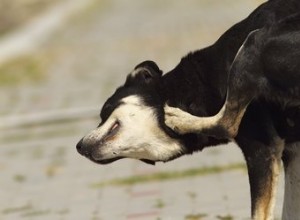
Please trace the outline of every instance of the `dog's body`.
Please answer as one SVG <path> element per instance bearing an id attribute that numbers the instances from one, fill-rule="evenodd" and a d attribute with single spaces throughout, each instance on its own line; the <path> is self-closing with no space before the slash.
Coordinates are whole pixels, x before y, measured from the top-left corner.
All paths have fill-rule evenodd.
<path id="1" fill-rule="evenodd" d="M 197 116 L 211 116 L 216 114 L 223 105 L 226 97 L 227 81 L 230 67 L 239 49 L 250 32 L 270 25 L 290 15 L 300 11 L 300 2 L 296 0 L 272 0 L 260 6 L 246 19 L 230 28 L 214 45 L 192 53 L 181 60 L 177 67 L 162 76 L 162 73 L 154 62 L 148 61 L 139 64 L 128 77 L 124 85 L 118 89 L 112 97 L 107 100 L 101 112 L 102 121 L 98 128 L 94 130 L 80 141 L 77 146 L 78 151 L 96 163 L 105 164 L 125 157 L 139 159 L 148 163 L 155 163 L 155 161 L 168 161 L 182 155 L 189 154 L 201 150 L 206 147 L 229 142 L 227 137 L 220 139 L 196 132 L 183 135 L 178 135 L 168 128 L 164 122 L 164 112 L 163 107 L 167 103 L 171 106 L 177 107 Z M 298 106 L 284 106 L 280 103 L 274 102 L 269 102 L 264 99 L 256 99 L 249 104 L 241 121 L 235 141 L 243 152 L 247 163 L 251 193 L 252 215 L 253 219 L 271 219 L 274 206 L 276 187 L 281 159 L 283 159 L 285 170 L 285 194 L 283 214 L 283 219 L 300 219 L 300 145 L 299 141 L 300 117 Z"/>
<path id="2" fill-rule="evenodd" d="M 227 84 L 227 95 L 225 103 L 221 109 L 215 116 L 203 117 L 194 116 L 177 108 L 165 107 L 166 117 L 166 124 L 181 134 L 203 132 L 208 135 L 212 135 L 218 138 L 222 138 L 233 139 L 237 134 L 240 123 L 248 105 L 254 100 L 264 99 L 266 102 L 275 103 L 283 110 L 290 109 L 300 109 L 300 13 L 298 13 L 251 32 L 248 36 L 236 55 L 234 60 L 231 66 Z M 300 137 L 300 132 L 294 138 Z"/>

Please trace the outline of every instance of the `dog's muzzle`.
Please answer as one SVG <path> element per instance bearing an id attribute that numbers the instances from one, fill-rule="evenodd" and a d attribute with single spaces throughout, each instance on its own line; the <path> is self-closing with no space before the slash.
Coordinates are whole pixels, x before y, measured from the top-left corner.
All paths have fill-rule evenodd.
<path id="1" fill-rule="evenodd" d="M 79 154 L 83 155 L 84 156 L 88 157 L 90 153 L 89 153 L 87 149 L 84 149 L 83 142 L 83 138 L 77 143 L 76 148 Z"/>
<path id="2" fill-rule="evenodd" d="M 79 154 L 86 157 L 92 161 L 98 164 L 102 164 L 102 165 L 111 163 L 117 160 L 125 158 L 123 157 L 118 157 L 107 159 L 100 160 L 96 160 L 92 157 L 93 147 L 93 146 L 83 142 L 84 138 L 83 138 L 77 143 L 76 148 Z"/>

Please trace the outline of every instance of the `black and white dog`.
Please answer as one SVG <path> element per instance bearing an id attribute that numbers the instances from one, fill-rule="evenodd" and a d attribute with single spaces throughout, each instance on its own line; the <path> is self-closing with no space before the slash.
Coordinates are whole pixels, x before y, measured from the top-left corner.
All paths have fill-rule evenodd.
<path id="1" fill-rule="evenodd" d="M 244 154 L 247 164 L 251 192 L 252 218 L 263 220 L 272 219 L 281 159 L 285 169 L 285 193 L 282 219 L 300 220 L 300 143 L 300 111 L 299 107 L 300 53 L 300 15 L 293 15 L 300 11 L 300 0 L 270 0 L 259 7 L 245 19 L 228 30 L 213 45 L 189 54 L 171 71 L 163 75 L 161 71 L 153 61 L 146 61 L 136 66 L 127 77 L 126 81 L 106 102 L 101 111 L 101 124 L 82 139 L 77 145 L 78 152 L 99 164 L 107 164 L 122 158 L 134 158 L 152 164 L 158 161 L 165 162 L 201 150 L 205 147 L 226 143 L 234 139 Z M 175 132 L 167 126 L 175 129 Z"/>

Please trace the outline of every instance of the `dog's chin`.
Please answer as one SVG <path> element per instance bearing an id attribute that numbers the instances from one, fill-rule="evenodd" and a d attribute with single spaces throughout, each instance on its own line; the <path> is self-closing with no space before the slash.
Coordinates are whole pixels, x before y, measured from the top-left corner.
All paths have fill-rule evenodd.
<path id="1" fill-rule="evenodd" d="M 100 160 L 96 160 L 92 158 L 89 159 L 96 163 L 102 165 L 110 164 L 111 163 L 124 158 L 126 157 L 114 157 L 116 158 L 106 159 Z"/>
<path id="2" fill-rule="evenodd" d="M 109 164 L 114 162 L 118 160 L 126 158 L 127 157 L 117 157 L 113 158 L 100 160 L 96 160 L 92 158 L 88 158 L 92 161 L 98 164 L 103 165 Z M 154 161 L 146 159 L 137 159 L 147 164 L 154 165 L 156 165 L 154 164 L 158 161 Z M 127 158 L 130 159 L 132 158 Z"/>

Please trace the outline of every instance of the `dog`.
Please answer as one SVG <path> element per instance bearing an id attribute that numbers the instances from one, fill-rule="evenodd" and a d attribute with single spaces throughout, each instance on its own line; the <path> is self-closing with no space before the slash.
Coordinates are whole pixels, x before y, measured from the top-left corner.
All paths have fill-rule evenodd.
<path id="1" fill-rule="evenodd" d="M 103 105 L 100 116 L 101 122 L 98 127 L 82 138 L 76 146 L 79 153 L 93 161 L 99 164 L 107 164 L 123 158 L 130 158 L 137 159 L 150 164 L 160 161 L 166 162 L 187 154 L 191 154 L 201 150 L 206 147 L 219 145 L 234 140 L 243 152 L 247 164 L 251 195 L 251 213 L 252 219 L 266 220 L 272 218 L 275 201 L 276 190 L 281 160 L 285 169 L 285 192 L 282 219 L 300 219 L 300 146 L 299 141 L 300 117 L 298 105 L 282 104 L 282 100 L 286 100 L 289 92 L 297 94 L 294 90 L 277 96 L 281 99 L 277 102 L 265 95 L 264 90 L 260 91 L 254 86 L 250 92 L 258 91 L 255 96 L 250 95 L 251 100 L 242 105 L 236 93 L 227 92 L 227 88 L 235 88 L 236 82 L 232 82 L 233 86 L 226 84 L 244 69 L 236 67 L 243 62 L 245 54 L 249 53 L 250 61 L 256 58 L 249 49 L 261 36 L 269 37 L 268 30 L 276 37 L 276 33 L 271 31 L 288 17 L 300 11 L 300 2 L 296 0 L 271 0 L 261 5 L 246 18 L 229 29 L 212 45 L 205 48 L 191 53 L 184 57 L 174 69 L 164 74 L 154 61 L 145 61 L 136 66 L 132 72 L 128 75 L 123 86 L 119 87 L 115 92 Z M 214 126 L 207 129 L 197 129 L 197 123 L 190 126 L 191 132 L 182 134 L 172 129 L 178 118 L 172 122 L 167 122 L 174 114 L 172 107 L 180 109 L 180 113 L 196 116 L 197 121 L 204 117 L 214 117 L 215 122 Z M 293 88 L 283 83 L 289 83 L 291 75 L 284 78 L 278 73 L 277 83 L 284 88 Z M 235 112 L 233 131 L 230 131 L 232 121 L 226 116 Z M 244 93 L 248 93 L 247 86 L 243 86 L 238 89 Z M 259 72 L 250 71 L 254 80 Z M 232 104 L 237 104 L 243 108 L 235 108 L 231 111 Z M 287 62 L 293 61 L 292 57 L 284 57 Z M 181 123 L 185 123 L 186 118 L 179 118 Z M 236 78 L 243 80 L 244 74 Z M 219 115 L 218 121 L 213 115 Z"/>

